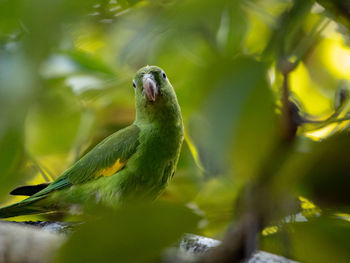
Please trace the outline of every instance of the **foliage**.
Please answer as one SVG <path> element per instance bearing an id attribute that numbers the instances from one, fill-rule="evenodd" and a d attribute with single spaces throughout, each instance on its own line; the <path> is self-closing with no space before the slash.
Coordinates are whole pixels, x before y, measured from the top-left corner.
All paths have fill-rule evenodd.
<path id="1" fill-rule="evenodd" d="M 255 224 L 248 224 L 247 236 L 262 238 L 260 248 L 306 262 L 345 262 L 349 256 L 349 198 L 347 193 L 349 182 L 349 97 L 350 65 L 349 28 L 349 1 L 311 0 L 162 0 L 153 1 L 59 0 L 0 0 L 0 199 L 4 204 L 18 200 L 7 195 L 17 185 L 49 181 L 58 176 L 83 154 L 106 136 L 132 123 L 134 116 L 132 78 L 137 69 L 146 64 L 160 66 L 165 70 L 176 91 L 184 118 L 186 138 L 175 177 L 160 198 L 161 204 L 139 204 L 114 211 L 91 208 L 100 218 L 87 221 L 68 241 L 57 260 L 61 262 L 91 261 L 98 256 L 101 261 L 118 258 L 123 262 L 153 262 L 186 231 L 222 239 L 228 229 L 253 216 Z M 88 254 L 80 248 L 89 248 Z"/>

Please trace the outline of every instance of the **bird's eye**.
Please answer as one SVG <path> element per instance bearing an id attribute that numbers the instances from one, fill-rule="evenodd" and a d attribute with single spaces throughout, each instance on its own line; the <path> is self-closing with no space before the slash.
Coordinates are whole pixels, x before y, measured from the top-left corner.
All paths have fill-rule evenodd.
<path id="1" fill-rule="evenodd" d="M 162 75 L 165 80 L 167 77 L 165 73 L 163 72 L 162 71 Z"/>
<path id="2" fill-rule="evenodd" d="M 133 81 L 133 87 L 136 88 L 136 84 L 134 80 Z"/>

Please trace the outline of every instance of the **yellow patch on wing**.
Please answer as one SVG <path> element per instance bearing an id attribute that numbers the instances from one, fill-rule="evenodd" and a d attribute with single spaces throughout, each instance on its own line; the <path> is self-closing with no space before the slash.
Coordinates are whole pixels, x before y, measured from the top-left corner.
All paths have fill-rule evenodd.
<path id="1" fill-rule="evenodd" d="M 114 174 L 120 170 L 125 166 L 126 162 L 120 162 L 120 159 L 117 159 L 116 161 L 111 167 L 105 168 L 99 171 L 97 175 L 100 176 L 110 176 Z"/>

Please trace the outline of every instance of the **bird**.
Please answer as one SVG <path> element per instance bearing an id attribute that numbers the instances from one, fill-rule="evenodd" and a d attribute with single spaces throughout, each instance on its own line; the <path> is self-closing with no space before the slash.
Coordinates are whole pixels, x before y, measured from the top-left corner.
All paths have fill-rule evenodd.
<path id="1" fill-rule="evenodd" d="M 161 194 L 174 174 L 176 169 L 184 137 L 184 129 L 181 111 L 176 94 L 165 72 L 157 66 L 145 66 L 137 71 L 132 82 L 135 93 L 135 100 L 136 114 L 134 122 L 130 125 L 116 132 L 104 139 L 52 182 L 44 184 L 17 187 L 10 193 L 14 195 L 27 195 L 26 199 L 14 204 L 0 208 L 0 218 L 5 218 L 17 216 L 53 212 L 59 212 L 68 213 L 82 207 L 88 202 L 94 202 L 113 207 L 131 200 L 154 200 Z"/>

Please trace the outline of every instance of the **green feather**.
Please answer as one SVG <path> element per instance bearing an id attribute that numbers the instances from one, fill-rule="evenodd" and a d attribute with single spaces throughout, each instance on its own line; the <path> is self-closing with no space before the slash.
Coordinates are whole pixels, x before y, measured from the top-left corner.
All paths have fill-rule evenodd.
<path id="1" fill-rule="evenodd" d="M 94 179 L 99 170 L 111 167 L 119 158 L 121 162 L 126 162 L 135 153 L 139 143 L 138 139 L 140 130 L 136 125 L 131 125 L 111 135 L 101 142 L 82 158 L 70 169 L 65 172 L 62 176 L 64 177 L 68 177 L 69 182 L 76 184 L 80 184 Z"/>

